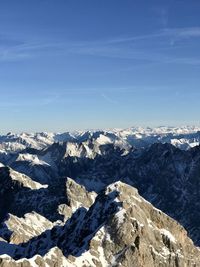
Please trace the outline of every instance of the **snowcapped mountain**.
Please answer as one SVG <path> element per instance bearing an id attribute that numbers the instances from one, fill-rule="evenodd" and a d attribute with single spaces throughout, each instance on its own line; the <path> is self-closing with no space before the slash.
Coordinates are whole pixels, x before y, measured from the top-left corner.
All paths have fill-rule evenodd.
<path id="1" fill-rule="evenodd" d="M 185 231 L 174 219 L 183 225 L 196 245 L 200 245 L 200 174 L 200 128 L 194 127 L 160 127 L 158 128 L 137 128 L 79 132 L 56 134 L 51 133 L 21 134 L 8 134 L 0 137 L 0 266 L 119 266 L 143 267 L 154 266 L 199 266 L 199 251 L 188 237 Z"/>
<path id="2" fill-rule="evenodd" d="M 194 146 L 199 145 L 200 139 L 200 127 L 185 126 L 185 127 L 162 127 L 152 128 L 148 127 L 146 128 L 138 127 L 134 127 L 126 129 L 118 129 L 95 131 L 96 130 L 88 131 L 80 131 L 61 133 L 44 133 L 46 132 L 32 134 L 28 133 L 23 133 L 19 134 L 9 133 L 6 135 L 0 135 L 0 152 L 6 151 L 9 152 L 20 151 L 29 148 L 38 149 L 42 149 L 47 147 L 55 142 L 71 142 L 75 141 L 79 143 L 89 140 L 94 139 L 100 144 L 104 144 L 112 142 L 122 146 L 125 145 L 130 145 L 138 148 L 142 147 L 146 147 L 156 142 L 160 142 L 164 143 L 167 142 L 172 144 L 182 149 L 187 149 Z"/>
<path id="3" fill-rule="evenodd" d="M 56 143 L 44 150 L 40 151 L 36 154 L 30 154 L 28 157 L 26 152 L 21 152 L 16 155 L 11 157 L 7 164 L 17 171 L 25 174 L 35 181 L 45 185 L 60 182 L 60 177 L 70 177 L 90 190 L 94 190 L 98 193 L 106 186 L 118 180 L 123 181 L 137 188 L 142 196 L 169 215 L 177 220 L 184 225 L 195 242 L 199 244 L 200 236 L 199 225 L 196 218 L 200 218 L 200 210 L 198 198 L 200 198 L 199 187 L 200 151 L 199 146 L 186 151 L 177 148 L 170 144 L 166 144 L 156 143 L 145 149 L 141 150 L 130 148 L 128 150 L 117 147 L 113 144 L 109 144 L 96 146 L 96 142 L 92 143 L 85 142 L 78 144 L 70 143 Z M 88 146 L 88 149 L 84 148 Z"/>
<path id="4" fill-rule="evenodd" d="M 25 214 L 24 218 L 10 216 L 6 223 L 7 227 L 11 233 L 10 240 L 4 240 L 0 241 L 0 252 L 2 255 L 0 259 L 0 266 L 59 266 L 57 267 L 66 266 L 76 267 L 83 266 L 100 266 L 104 267 L 109 266 L 121 266 L 128 267 L 133 266 L 137 267 L 144 266 L 164 266 L 168 267 L 175 266 L 199 266 L 200 258 L 200 250 L 194 246 L 192 242 L 187 236 L 186 232 L 181 225 L 160 211 L 156 209 L 139 195 L 136 189 L 123 183 L 119 182 L 112 184 L 96 196 L 94 193 L 90 193 L 70 179 L 68 179 L 66 196 L 69 196 L 69 202 L 65 204 L 66 221 L 62 223 L 57 222 L 53 224 L 35 213 L 29 214 Z M 14 224 L 19 222 L 22 229 L 14 229 Z M 31 226 L 29 221 L 35 217 L 37 218 Z M 30 228 L 36 230 L 30 232 Z"/>

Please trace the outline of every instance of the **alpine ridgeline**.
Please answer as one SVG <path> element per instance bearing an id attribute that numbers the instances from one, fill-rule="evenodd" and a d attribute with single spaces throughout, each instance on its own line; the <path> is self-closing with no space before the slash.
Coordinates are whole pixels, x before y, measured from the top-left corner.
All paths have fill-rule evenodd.
<path id="1" fill-rule="evenodd" d="M 196 246 L 200 245 L 200 149 L 199 145 L 200 133 L 198 127 L 184 127 L 178 128 L 160 127 L 155 129 L 147 128 L 134 128 L 123 130 L 78 132 L 58 134 L 45 133 L 31 134 L 8 134 L 0 137 L 0 266 L 18 266 L 22 267 L 35 266 L 56 266 L 60 267 L 81 266 L 97 266 L 172 267 L 200 267 L 200 249 Z"/>

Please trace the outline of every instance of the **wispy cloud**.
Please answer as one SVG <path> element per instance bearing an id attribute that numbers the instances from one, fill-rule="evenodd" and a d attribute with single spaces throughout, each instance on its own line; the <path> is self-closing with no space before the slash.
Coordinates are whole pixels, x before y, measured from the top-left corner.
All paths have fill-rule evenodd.
<path id="1" fill-rule="evenodd" d="M 45 40 L 17 40 L 17 39 L 0 35 L 0 61 L 16 61 L 29 58 L 40 55 L 42 56 L 50 50 L 64 56 L 71 54 L 95 56 L 111 58 L 128 59 L 144 61 L 144 63 L 150 62 L 161 63 L 173 63 L 192 64 L 196 65 L 199 64 L 200 58 L 192 58 L 184 54 L 183 57 L 178 58 L 168 53 L 163 52 L 164 49 L 175 48 L 177 43 L 184 43 L 184 39 L 200 39 L 200 27 L 170 28 L 165 28 L 153 33 L 133 36 L 119 36 L 102 40 L 86 41 L 73 42 L 73 41 L 66 42 L 62 41 L 53 42 Z M 163 22 L 165 25 L 164 20 L 167 15 L 165 11 L 160 11 L 163 15 Z"/>
<path id="2" fill-rule="evenodd" d="M 102 93 L 101 96 L 102 96 L 105 101 L 106 99 L 106 102 L 108 102 L 112 104 L 117 104 L 118 102 L 114 99 L 110 97 L 104 93 Z"/>
<path id="3" fill-rule="evenodd" d="M 194 58 L 184 53 L 183 54 L 179 53 L 179 57 L 169 53 L 174 51 L 172 49 L 176 49 L 175 45 L 178 41 L 180 49 L 181 47 L 180 43 L 185 44 L 184 39 L 195 39 L 200 37 L 200 27 L 191 27 L 189 28 L 166 28 L 154 33 L 139 36 L 119 37 L 103 40 L 91 42 L 81 42 L 77 44 L 73 44 L 69 45 L 66 48 L 69 53 L 82 54 L 92 56 L 123 59 L 129 59 L 143 61 L 144 64 L 153 62 L 156 63 L 177 63 L 193 65 L 199 65 L 200 58 L 196 57 Z M 167 51 L 167 49 L 171 49 L 172 51 Z"/>
<path id="4" fill-rule="evenodd" d="M 58 49 L 59 44 L 57 43 L 45 41 L 37 40 L 23 40 L 23 38 L 18 39 L 11 36 L 0 35 L 0 61 L 16 61 L 33 57 L 35 55 L 39 52 L 45 53 L 45 50 L 51 48 L 49 49 L 54 49 L 54 48 Z"/>
<path id="5" fill-rule="evenodd" d="M 158 31 L 146 34 L 141 35 L 129 36 L 122 36 L 114 37 L 109 39 L 101 40 L 90 42 L 84 42 L 77 44 L 77 47 L 80 46 L 92 44 L 106 45 L 113 44 L 128 43 L 128 42 L 152 40 L 153 39 L 161 38 L 178 37 L 183 39 L 186 38 L 193 38 L 200 37 L 200 27 L 195 27 L 175 28 L 170 28 L 164 27 L 164 28 Z"/>
<path id="6" fill-rule="evenodd" d="M 190 38 L 200 37 L 200 27 L 191 27 L 187 28 L 181 28 L 169 29 L 171 28 L 163 30 L 163 34 L 169 35 L 170 36 L 174 36 L 182 38 L 188 38 L 192 37 Z"/>
<path id="7" fill-rule="evenodd" d="M 9 101 L 5 99 L 1 99 L 0 102 L 0 108 L 6 109 L 9 108 L 15 108 L 19 110 L 22 108 L 29 107 L 43 107 L 59 102 L 61 99 L 61 95 L 58 93 L 54 93 L 56 94 L 51 94 L 35 97 L 32 98 L 34 99 L 29 98 L 28 100 L 27 97 L 25 102 L 23 96 L 21 96 L 19 100 L 16 101 L 16 99 L 14 100 L 10 99 Z"/>
<path id="8" fill-rule="evenodd" d="M 169 17 L 168 16 L 168 7 L 166 6 L 157 6 L 159 7 L 155 7 L 151 8 L 153 12 L 158 20 L 158 21 L 162 27 L 166 28 L 168 24 Z"/>

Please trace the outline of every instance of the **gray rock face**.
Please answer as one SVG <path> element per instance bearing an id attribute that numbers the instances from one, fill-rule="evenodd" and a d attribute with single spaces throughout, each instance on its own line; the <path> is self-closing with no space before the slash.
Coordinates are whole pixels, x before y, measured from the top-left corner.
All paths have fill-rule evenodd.
<path id="1" fill-rule="evenodd" d="M 110 266 L 133 267 L 196 267 L 200 266 L 200 251 L 188 237 L 184 228 L 174 220 L 154 207 L 139 195 L 136 189 L 121 182 L 117 182 L 109 186 L 96 196 L 94 193 L 89 193 L 81 186 L 77 184 L 72 180 L 68 178 L 66 189 L 68 200 L 65 205 L 71 210 L 71 214 L 66 214 L 66 220 L 61 224 L 54 225 L 53 228 L 23 243 L 14 244 L 1 240 L 0 243 L 1 252 L 4 245 L 4 253 L 0 257 L 0 266 L 13 266 L 24 267 L 28 266 L 87 267 L 105 267 Z"/>
<path id="2" fill-rule="evenodd" d="M 93 203 L 97 195 L 95 192 L 87 192 L 84 186 L 78 184 L 72 179 L 68 177 L 66 183 L 66 188 L 67 204 L 61 204 L 58 209 L 60 214 L 61 214 L 65 217 L 64 218 L 65 223 L 67 219 L 69 219 L 76 210 L 82 207 L 88 209 Z"/>
<path id="3" fill-rule="evenodd" d="M 190 150 L 186 151 L 181 150 L 170 144 L 165 144 L 157 143 L 144 150 L 137 150 L 133 148 L 129 150 L 117 148 L 113 143 L 99 146 L 100 154 L 90 154 L 93 158 L 89 158 L 85 155 L 80 156 L 77 151 L 77 144 L 74 152 L 71 145 L 71 152 L 66 154 L 66 143 L 54 144 L 54 145 L 43 151 L 43 157 L 47 158 L 49 157 L 53 160 L 52 169 L 56 168 L 55 177 L 60 177 L 67 176 L 71 177 L 86 187 L 88 191 L 93 190 L 98 192 L 106 186 L 118 180 L 120 180 L 137 188 L 142 196 L 154 205 L 181 223 L 187 230 L 190 236 L 198 246 L 200 243 L 200 205 L 199 201 L 200 195 L 200 179 L 199 175 L 200 167 L 200 149 L 198 146 Z M 83 144 L 78 145 L 83 146 Z"/>
<path id="4" fill-rule="evenodd" d="M 0 233 L 4 236 L 6 232 L 11 232 L 9 242 L 13 244 L 20 244 L 26 242 L 27 242 L 32 238 L 41 234 L 45 231 L 49 229 L 53 228 L 54 224 L 46 218 L 35 212 L 30 212 L 32 213 L 27 213 L 23 216 L 25 217 L 20 218 L 11 214 L 8 215 L 8 220 L 7 218 L 4 222 L 3 228 L 2 226 L 1 229 Z"/>
<path id="5" fill-rule="evenodd" d="M 106 131 L 94 131 L 59 134 L 50 134 L 46 133 L 14 135 L 10 133 L 5 136 L 0 136 L 0 179 L 0 266 L 123 266 L 146 267 L 151 266 L 170 267 L 199 266 L 199 250 L 188 237 L 183 227 L 156 208 L 160 209 L 183 225 L 195 243 L 200 245 L 200 175 L 200 146 L 199 148 L 200 135 L 196 128 L 192 129 L 159 128 L 154 130 L 149 128 Z M 137 194 L 137 190 L 130 186 L 137 188 L 139 192 L 150 204 Z"/>

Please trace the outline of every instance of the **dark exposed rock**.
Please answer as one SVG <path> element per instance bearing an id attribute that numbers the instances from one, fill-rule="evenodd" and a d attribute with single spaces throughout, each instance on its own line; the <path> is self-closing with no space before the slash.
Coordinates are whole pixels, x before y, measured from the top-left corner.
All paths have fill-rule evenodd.
<path id="1" fill-rule="evenodd" d="M 194 246 L 193 242 L 188 238 L 187 233 L 182 226 L 165 214 L 155 208 L 147 201 L 140 197 L 136 189 L 121 182 L 117 182 L 109 186 L 97 196 L 93 205 L 87 210 L 82 213 L 78 212 L 75 219 L 69 219 L 64 226 L 56 229 L 54 228 L 44 235 L 44 234 L 26 243 L 13 247 L 15 251 L 12 258 L 19 258 L 15 260 L 8 256 L 1 257 L 0 266 L 18 266 L 22 267 L 31 266 L 53 266 L 94 267 L 99 266 L 104 267 L 108 266 L 135 267 L 196 267 L 200 266 L 200 250 Z M 68 188 L 73 187 L 71 197 L 80 186 L 68 179 Z M 84 188 L 82 188 L 82 194 L 85 195 Z M 81 197 L 84 202 L 86 197 Z"/>

